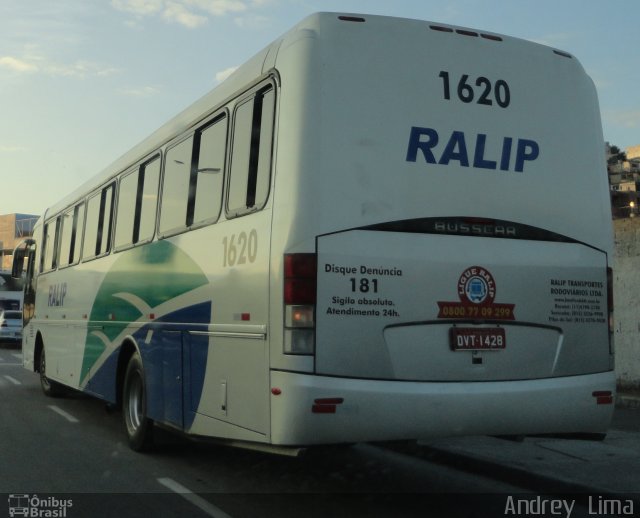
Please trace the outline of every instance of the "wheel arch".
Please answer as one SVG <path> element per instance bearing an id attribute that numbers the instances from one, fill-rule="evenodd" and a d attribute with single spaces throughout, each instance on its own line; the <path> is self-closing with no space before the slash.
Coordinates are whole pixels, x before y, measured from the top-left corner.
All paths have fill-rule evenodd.
<path id="1" fill-rule="evenodd" d="M 44 343 L 41 332 L 39 330 L 36 335 L 35 341 L 34 352 L 34 360 L 33 371 L 39 373 L 40 373 L 40 364 L 42 352 L 44 348 Z"/>

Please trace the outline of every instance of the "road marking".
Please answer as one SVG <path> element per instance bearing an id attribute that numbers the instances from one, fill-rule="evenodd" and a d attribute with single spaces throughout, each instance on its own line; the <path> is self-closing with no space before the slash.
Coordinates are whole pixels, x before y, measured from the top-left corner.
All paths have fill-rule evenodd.
<path id="1" fill-rule="evenodd" d="M 157 478 L 158 482 L 175 493 L 178 494 L 210 516 L 217 518 L 231 518 L 229 515 L 217 507 L 201 497 L 195 494 L 187 488 L 170 478 Z"/>
<path id="2" fill-rule="evenodd" d="M 54 405 L 49 405 L 48 407 L 52 410 L 72 423 L 77 423 L 80 421 L 79 420 L 70 414 L 58 407 Z"/>
<path id="3" fill-rule="evenodd" d="M 4 375 L 5 380 L 6 379 L 15 385 L 21 385 L 21 382 L 18 380 L 8 375 Z"/>

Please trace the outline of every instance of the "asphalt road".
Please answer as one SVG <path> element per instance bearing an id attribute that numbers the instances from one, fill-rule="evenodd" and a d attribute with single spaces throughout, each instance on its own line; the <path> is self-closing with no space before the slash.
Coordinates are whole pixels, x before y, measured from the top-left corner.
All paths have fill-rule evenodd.
<path id="1" fill-rule="evenodd" d="M 134 453 L 127 447 L 119 412 L 109 412 L 102 402 L 76 393 L 55 400 L 42 395 L 37 375 L 22 368 L 20 350 L 0 347 L 0 514 L 29 505 L 66 513 L 48 516 L 83 517 L 119 516 L 190 517 L 332 517 L 493 516 L 502 516 L 507 495 L 523 494 L 527 489 L 493 480 L 490 473 L 478 476 L 376 445 L 360 445 L 312 449 L 301 457 L 291 458 L 191 441 L 163 432 L 158 434 L 159 446 L 149 454 Z M 63 510 L 66 501 L 72 503 Z"/>

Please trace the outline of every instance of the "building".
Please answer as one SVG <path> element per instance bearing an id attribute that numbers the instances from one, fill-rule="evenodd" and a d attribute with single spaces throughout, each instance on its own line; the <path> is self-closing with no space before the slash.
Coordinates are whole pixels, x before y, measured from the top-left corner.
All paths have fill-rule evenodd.
<path id="1" fill-rule="evenodd" d="M 640 145 L 635 146 L 627 147 L 625 151 L 626 151 L 627 160 L 631 162 L 635 161 L 637 165 L 640 161 Z"/>
<path id="2" fill-rule="evenodd" d="M 611 196 L 612 214 L 614 218 L 618 218 L 635 217 L 638 213 L 640 189 L 640 146 L 627 147 L 625 151 L 626 160 L 621 159 L 619 155 L 612 153 L 609 143 L 606 143 L 607 169 Z"/>
<path id="3" fill-rule="evenodd" d="M 38 216 L 26 214 L 9 214 L 7 215 L 0 215 L 0 264 L 2 270 L 10 270 L 13 250 L 18 243 L 26 237 L 32 236 L 33 232 L 33 228 Z"/>

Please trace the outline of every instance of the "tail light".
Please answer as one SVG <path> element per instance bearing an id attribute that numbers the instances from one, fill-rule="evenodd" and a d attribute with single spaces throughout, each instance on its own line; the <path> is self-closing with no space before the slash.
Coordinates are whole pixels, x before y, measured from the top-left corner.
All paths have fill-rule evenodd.
<path id="1" fill-rule="evenodd" d="M 610 353 L 613 354 L 614 321 L 614 306 L 613 283 L 613 272 L 611 267 L 607 267 L 607 304 L 608 314 L 609 336 L 609 343 Z"/>
<path id="2" fill-rule="evenodd" d="M 315 309 L 317 285 L 317 262 L 316 255 L 311 253 L 300 253 L 296 254 L 285 254 L 284 259 L 284 354 L 312 355 L 315 351 Z"/>

